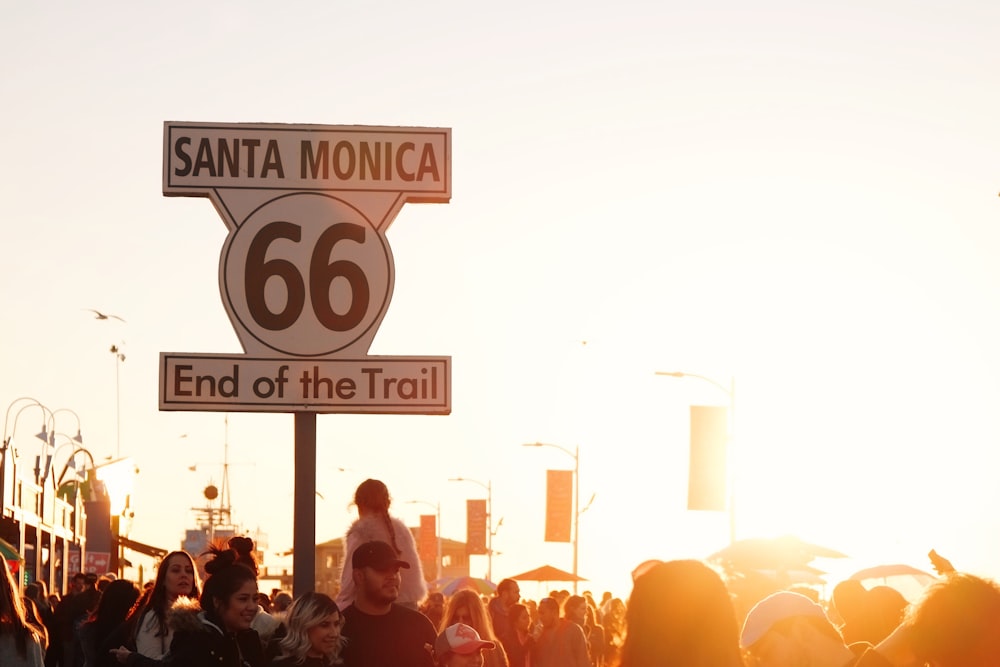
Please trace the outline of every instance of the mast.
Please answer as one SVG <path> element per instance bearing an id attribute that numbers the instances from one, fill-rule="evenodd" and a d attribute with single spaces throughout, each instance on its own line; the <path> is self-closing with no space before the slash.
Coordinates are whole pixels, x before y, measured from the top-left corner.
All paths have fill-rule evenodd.
<path id="1" fill-rule="evenodd" d="M 220 522 L 228 526 L 232 525 L 230 516 L 231 508 L 230 487 L 228 475 L 229 464 L 228 459 L 229 446 L 228 437 L 228 413 L 226 413 L 224 420 L 224 452 L 223 469 L 221 485 L 220 512 Z"/>

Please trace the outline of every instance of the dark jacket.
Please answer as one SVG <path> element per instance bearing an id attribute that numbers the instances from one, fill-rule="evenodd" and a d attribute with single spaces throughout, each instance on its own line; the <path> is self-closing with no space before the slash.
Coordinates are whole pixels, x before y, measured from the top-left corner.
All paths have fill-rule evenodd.
<path id="1" fill-rule="evenodd" d="M 126 663 L 127 667 L 263 667 L 267 665 L 262 644 L 256 631 L 249 629 L 236 634 L 227 632 L 207 618 L 196 603 L 181 598 L 167 613 L 167 622 L 175 631 L 169 650 L 159 662 L 136 653 L 131 653 Z"/>

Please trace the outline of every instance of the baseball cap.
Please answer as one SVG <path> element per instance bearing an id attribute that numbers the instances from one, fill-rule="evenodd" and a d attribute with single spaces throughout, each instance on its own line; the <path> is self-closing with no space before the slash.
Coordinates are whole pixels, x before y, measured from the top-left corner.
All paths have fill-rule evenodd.
<path id="1" fill-rule="evenodd" d="M 409 563 L 399 559 L 395 549 L 386 542 L 378 541 L 370 541 L 357 547 L 353 553 L 351 562 L 354 569 L 360 569 L 366 567 L 371 567 L 377 570 L 384 570 L 393 566 L 405 568 L 410 568 Z"/>
<path id="2" fill-rule="evenodd" d="M 772 594 L 760 601 L 751 609 L 744 622 L 740 640 L 740 646 L 745 649 L 756 643 L 777 623 L 788 618 L 799 617 L 816 617 L 827 619 L 826 615 L 822 607 L 803 595 L 788 591 L 781 591 Z"/>
<path id="3" fill-rule="evenodd" d="M 482 648 L 495 649 L 495 642 L 482 640 L 475 629 L 465 624 L 457 623 L 447 627 L 437 636 L 434 647 L 434 653 L 439 659 L 447 653 L 455 653 L 461 655 L 471 654 Z"/>

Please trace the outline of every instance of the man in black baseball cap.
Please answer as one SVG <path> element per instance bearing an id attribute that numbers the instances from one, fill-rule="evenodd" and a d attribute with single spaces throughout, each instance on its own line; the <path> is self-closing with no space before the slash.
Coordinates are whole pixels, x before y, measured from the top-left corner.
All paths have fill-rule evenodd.
<path id="1" fill-rule="evenodd" d="M 378 571 L 384 571 L 394 568 L 410 568 L 409 563 L 399 559 L 397 554 L 391 545 L 382 541 L 370 541 L 359 546 L 352 555 L 352 566 L 355 570 L 366 567 L 370 567 Z"/>
<path id="2" fill-rule="evenodd" d="M 394 603 L 398 596 L 401 581 L 399 569 L 410 567 L 388 542 L 371 541 L 358 546 L 351 555 L 352 576 L 356 592 L 354 602 L 343 610 L 345 625 L 342 633 L 347 641 L 341 653 L 344 667 L 433 667 L 433 660 L 430 650 L 436 638 L 435 628 L 422 613 Z"/>

